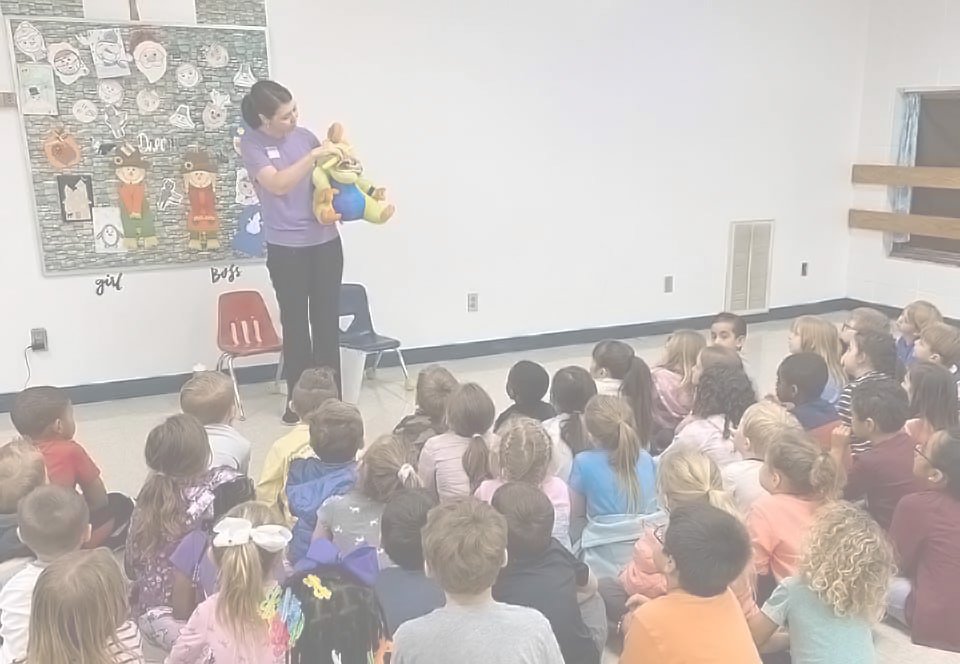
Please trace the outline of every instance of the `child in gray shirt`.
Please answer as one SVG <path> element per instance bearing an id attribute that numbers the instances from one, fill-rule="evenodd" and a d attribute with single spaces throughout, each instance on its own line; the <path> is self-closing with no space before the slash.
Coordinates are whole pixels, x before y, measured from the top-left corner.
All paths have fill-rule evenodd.
<path id="1" fill-rule="evenodd" d="M 534 609 L 503 604 L 492 599 L 491 589 L 506 559 L 507 527 L 505 518 L 488 505 L 471 496 L 450 500 L 432 509 L 423 530 L 424 557 L 428 574 L 438 580 L 446 597 L 446 605 L 424 616 L 403 623 L 395 632 L 393 664 L 562 664 L 563 658 L 549 622 L 543 615 Z"/>

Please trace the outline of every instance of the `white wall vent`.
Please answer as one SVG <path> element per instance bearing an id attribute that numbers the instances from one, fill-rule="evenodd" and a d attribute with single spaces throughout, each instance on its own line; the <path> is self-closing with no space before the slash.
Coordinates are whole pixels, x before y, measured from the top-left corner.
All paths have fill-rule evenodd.
<path id="1" fill-rule="evenodd" d="M 769 283 L 771 270 L 773 233 L 774 225 L 773 219 L 758 221 L 740 221 L 731 223 L 726 290 L 726 310 L 742 314 L 765 312 L 769 310 Z"/>

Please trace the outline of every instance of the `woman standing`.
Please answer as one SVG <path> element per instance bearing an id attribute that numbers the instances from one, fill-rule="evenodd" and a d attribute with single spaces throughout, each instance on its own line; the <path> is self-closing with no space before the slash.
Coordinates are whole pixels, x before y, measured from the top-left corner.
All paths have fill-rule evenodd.
<path id="1" fill-rule="evenodd" d="M 244 121 L 252 129 L 244 133 L 241 142 L 242 159 L 259 195 L 267 245 L 267 266 L 280 308 L 286 381 L 289 396 L 304 369 L 322 366 L 333 367 L 340 385 L 339 328 L 339 296 L 343 266 L 342 246 L 337 225 L 320 225 L 315 217 L 312 205 L 313 189 L 311 175 L 315 162 L 323 155 L 318 138 L 307 129 L 297 126 L 298 109 L 289 90 L 274 81 L 260 80 L 242 100 L 241 110 Z M 293 425 L 299 420 L 288 404 L 282 421 Z"/>

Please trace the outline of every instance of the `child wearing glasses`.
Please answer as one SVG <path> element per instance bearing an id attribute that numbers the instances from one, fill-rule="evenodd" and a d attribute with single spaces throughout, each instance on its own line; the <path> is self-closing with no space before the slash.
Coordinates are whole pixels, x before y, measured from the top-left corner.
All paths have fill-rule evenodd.
<path id="1" fill-rule="evenodd" d="M 953 427 L 936 433 L 924 443 L 916 445 L 913 461 L 913 474 L 924 486 L 924 490 L 904 497 L 898 502 L 888 534 L 898 554 L 901 577 L 895 578 L 888 595 L 887 614 L 910 627 L 913 642 L 923 645 L 960 652 L 960 529 L 956 524 L 960 523 L 960 428 Z"/>

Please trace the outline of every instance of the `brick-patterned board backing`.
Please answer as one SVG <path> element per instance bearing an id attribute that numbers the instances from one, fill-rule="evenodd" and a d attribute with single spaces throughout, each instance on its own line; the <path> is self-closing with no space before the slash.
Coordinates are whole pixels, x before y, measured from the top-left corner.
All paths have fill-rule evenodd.
<path id="1" fill-rule="evenodd" d="M 219 25 L 266 26 L 265 0 L 195 0 L 197 20 L 198 24 Z"/>
<path id="2" fill-rule="evenodd" d="M 242 165 L 233 147 L 233 132 L 240 122 L 239 105 L 245 90 L 232 81 L 242 63 L 249 63 L 255 78 L 268 76 L 268 55 L 265 30 L 257 29 L 115 24 L 98 22 L 53 20 L 30 17 L 30 21 L 43 33 L 47 45 L 65 40 L 77 47 L 90 74 L 67 86 L 56 79 L 59 116 L 22 115 L 35 196 L 43 269 L 48 274 L 88 271 L 151 269 L 181 265 L 251 260 L 230 247 L 243 206 L 235 202 L 236 169 Z M 93 222 L 61 222 L 57 174 L 92 175 L 94 206 L 117 206 L 119 201 L 113 154 L 100 155 L 97 144 L 128 142 L 137 146 L 141 133 L 152 139 L 165 138 L 177 146 L 162 153 L 144 154 L 149 164 L 147 175 L 147 198 L 156 216 L 158 247 L 115 254 L 94 253 Z M 96 73 L 89 48 L 81 45 L 76 36 L 92 29 L 119 27 L 127 49 L 137 32 L 147 32 L 168 50 L 168 67 L 163 77 L 152 85 L 131 61 L 131 76 L 116 79 L 124 86 L 124 98 L 117 108 L 129 114 L 123 139 L 114 139 L 103 119 L 104 103 L 98 98 Z M 219 174 L 216 181 L 217 211 L 220 218 L 220 249 L 198 252 L 187 248 L 188 234 L 185 224 L 188 208 L 186 196 L 180 206 L 158 211 L 156 204 L 163 178 L 172 178 L 183 195 L 182 156 L 190 146 L 203 147 L 218 160 Z M 65 128 L 81 145 L 83 156 L 80 164 L 61 171 L 53 168 L 44 155 L 42 143 L 52 129 Z M 220 130 L 205 131 L 200 115 L 214 89 L 230 94 L 227 125 Z M 143 87 L 155 88 L 161 100 L 160 108 L 152 115 L 139 115 L 135 94 Z M 205 65 L 204 47 L 216 41 L 226 46 L 231 62 L 221 70 Z M 94 123 L 84 124 L 75 119 L 70 111 L 78 99 L 88 99 L 96 103 L 101 115 Z M 203 80 L 193 90 L 179 87 L 176 76 L 177 66 L 189 62 L 197 65 Z M 170 124 L 169 117 L 181 103 L 189 105 L 196 129 L 182 130 Z M 7 21 L 10 35 L 23 18 L 14 16 Z M 17 63 L 31 61 L 17 50 Z"/>
<path id="3" fill-rule="evenodd" d="M 41 17 L 45 16 L 54 17 L 83 18 L 83 0 L 0 0 L 0 12 L 5 16 L 20 15 L 34 17 Z"/>

